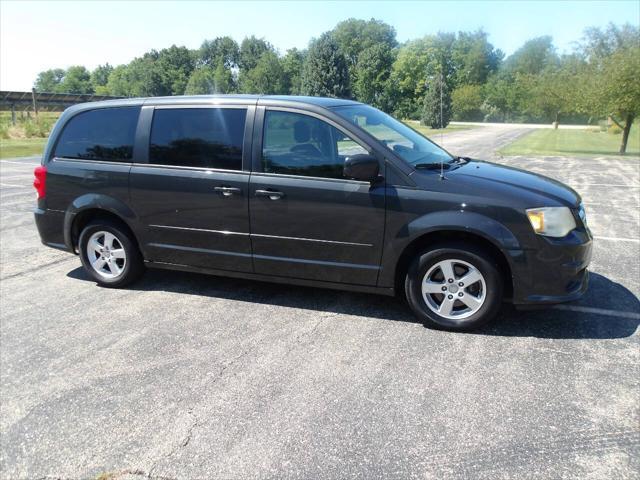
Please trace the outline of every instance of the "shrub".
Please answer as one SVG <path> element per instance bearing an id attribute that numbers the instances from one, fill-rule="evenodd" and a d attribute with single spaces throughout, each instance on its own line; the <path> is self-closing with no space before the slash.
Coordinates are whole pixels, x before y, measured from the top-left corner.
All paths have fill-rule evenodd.
<path id="1" fill-rule="evenodd" d="M 24 131 L 25 137 L 29 138 L 38 137 L 42 138 L 47 137 L 53 125 L 54 120 L 45 118 L 39 117 L 35 119 L 30 118 L 25 120 L 22 124 Z"/>
<path id="2" fill-rule="evenodd" d="M 452 98 L 453 118 L 457 120 L 477 121 L 483 119 L 482 107 L 483 103 L 482 88 L 480 85 L 464 85 L 452 91 Z"/>
<path id="3" fill-rule="evenodd" d="M 486 123 L 496 122 L 500 122 L 504 121 L 504 115 L 500 112 L 498 108 L 492 105 L 485 101 L 481 107 L 481 112 L 483 116 L 482 121 Z"/>
<path id="4" fill-rule="evenodd" d="M 617 135 L 621 134 L 623 130 L 618 126 L 614 124 L 608 128 L 608 133 L 612 134 Z"/>
<path id="5" fill-rule="evenodd" d="M 436 80 L 431 83 L 424 97 L 423 109 L 421 119 L 422 124 L 435 129 L 440 128 L 445 128 L 449 123 L 451 116 L 451 96 L 446 83 Z"/>

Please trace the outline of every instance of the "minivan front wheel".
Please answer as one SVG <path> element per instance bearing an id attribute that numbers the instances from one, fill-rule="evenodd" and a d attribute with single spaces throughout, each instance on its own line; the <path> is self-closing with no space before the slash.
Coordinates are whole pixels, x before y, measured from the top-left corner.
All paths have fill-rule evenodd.
<path id="1" fill-rule="evenodd" d="M 503 280 L 495 262 L 490 255 L 470 245 L 461 244 L 439 246 L 416 257 L 409 267 L 405 281 L 405 291 L 408 302 L 416 316 L 428 326 L 453 330 L 471 330 L 491 320 L 498 312 L 501 306 L 503 293 Z"/>
<path id="2" fill-rule="evenodd" d="M 98 284 L 108 287 L 122 287 L 134 281 L 140 276 L 144 269 L 142 258 L 135 242 L 127 231 L 116 223 L 105 220 L 91 222 L 82 230 L 79 240 L 79 250 L 82 263 L 86 271 Z"/>

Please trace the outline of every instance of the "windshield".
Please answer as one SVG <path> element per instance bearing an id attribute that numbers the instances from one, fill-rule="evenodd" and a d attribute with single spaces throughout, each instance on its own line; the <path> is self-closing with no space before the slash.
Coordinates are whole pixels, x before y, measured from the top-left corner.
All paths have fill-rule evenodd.
<path id="1" fill-rule="evenodd" d="M 447 162 L 453 160 L 452 156 L 428 139 L 394 118 L 372 107 L 365 105 L 352 105 L 332 108 L 336 113 L 365 130 L 392 150 L 404 160 L 412 165 Z"/>

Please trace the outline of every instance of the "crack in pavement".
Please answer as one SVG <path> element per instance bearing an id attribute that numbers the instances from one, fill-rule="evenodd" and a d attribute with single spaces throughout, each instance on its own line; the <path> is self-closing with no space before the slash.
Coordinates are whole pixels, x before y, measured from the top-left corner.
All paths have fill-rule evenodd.
<path id="1" fill-rule="evenodd" d="M 95 480 L 117 480 L 126 475 L 143 477 L 148 479 L 157 480 L 177 480 L 177 477 L 161 477 L 163 476 L 154 477 L 140 469 L 123 469 L 112 472 L 105 472 L 97 476 Z M 36 477 L 35 480 L 67 480 L 68 477 L 52 476 L 47 475 L 40 477 Z"/>
<path id="2" fill-rule="evenodd" d="M 328 314 L 322 314 L 311 329 L 305 332 L 302 332 L 297 335 L 293 343 L 297 345 L 302 343 L 301 340 L 304 337 L 312 337 L 319 327 L 322 322 L 326 319 L 336 315 L 337 314 L 326 315 Z M 287 352 L 287 354 L 293 350 L 293 346 Z"/>
<path id="3" fill-rule="evenodd" d="M 300 339 L 303 335 L 307 337 L 312 337 L 313 335 L 318 329 L 320 325 L 324 320 L 327 317 L 323 316 L 316 323 L 308 333 L 298 336 L 296 340 L 297 343 L 300 343 Z"/>
<path id="4" fill-rule="evenodd" d="M 193 432 L 200 424 L 198 417 L 194 412 L 194 407 L 187 409 L 187 414 L 191 416 L 193 420 L 188 428 L 184 438 L 179 442 L 166 454 L 153 461 L 148 473 L 147 478 L 154 479 L 168 480 L 167 477 L 156 477 L 152 474 L 158 467 L 161 460 L 166 460 L 172 457 L 181 449 L 189 445 L 193 436 Z M 337 315 L 335 312 L 328 312 L 321 315 L 311 329 L 296 336 L 293 344 L 301 344 L 302 337 L 312 337 L 324 320 Z M 223 375 L 227 370 L 251 352 L 254 348 L 248 348 L 241 353 L 221 368 L 216 377 L 213 381 L 212 385 L 216 383 Z M 287 353 L 291 352 L 293 348 L 290 348 Z"/>
<path id="5" fill-rule="evenodd" d="M 169 480 L 169 477 L 157 477 L 153 476 L 153 472 L 157 469 L 161 460 L 167 460 L 177 453 L 182 448 L 187 447 L 192 438 L 195 428 L 199 426 L 200 424 L 198 416 L 194 412 L 194 407 L 192 407 L 187 410 L 187 414 L 191 416 L 193 420 L 187 430 L 185 437 L 166 454 L 153 461 L 147 477 L 150 479 Z M 221 368 L 211 385 L 215 384 L 223 376 L 224 372 L 250 353 L 254 348 L 248 348 Z"/>
<path id="6" fill-rule="evenodd" d="M 161 460 L 167 460 L 177 453 L 180 449 L 188 446 L 192 439 L 194 430 L 200 425 L 198 417 L 194 412 L 194 408 L 192 407 L 187 410 L 187 414 L 191 416 L 193 420 L 187 430 L 186 434 L 183 439 L 174 446 L 168 453 L 153 461 L 148 473 L 147 478 L 154 479 L 168 480 L 168 477 L 156 477 L 152 474 L 158 467 Z M 334 312 L 323 313 L 310 330 L 300 333 L 294 340 L 294 344 L 301 344 L 302 337 L 312 337 L 324 320 L 338 314 Z M 227 370 L 251 352 L 254 348 L 248 348 L 241 353 L 221 368 L 216 377 L 213 381 L 212 385 L 216 383 L 223 375 Z M 292 350 L 291 348 L 288 353 Z"/>
<path id="7" fill-rule="evenodd" d="M 192 438 L 193 430 L 198 426 L 199 422 L 198 418 L 193 412 L 193 408 L 187 410 L 187 414 L 191 416 L 193 420 L 187 430 L 186 437 L 175 446 L 166 454 L 164 456 L 157 459 L 153 462 L 149 471 L 147 478 L 152 479 L 158 479 L 167 480 L 171 477 L 155 477 L 153 473 L 157 467 L 158 468 L 159 464 L 162 459 L 166 460 L 172 457 L 178 450 L 187 446 Z"/>
<path id="8" fill-rule="evenodd" d="M 35 267 L 30 268 L 16 273 L 5 276 L 0 278 L 0 280 L 4 281 L 22 276 L 39 271 L 44 268 L 45 268 L 69 261 L 76 260 L 76 256 L 72 257 L 64 257 L 48 263 L 41 264 Z"/>
<path id="9" fill-rule="evenodd" d="M 191 426 L 188 430 L 184 440 L 183 441 L 181 445 L 183 447 L 187 446 L 191 439 L 194 428 L 198 426 L 198 419 L 196 415 L 194 414 L 192 410 L 189 410 L 188 413 L 190 415 L 194 418 L 194 420 Z"/>

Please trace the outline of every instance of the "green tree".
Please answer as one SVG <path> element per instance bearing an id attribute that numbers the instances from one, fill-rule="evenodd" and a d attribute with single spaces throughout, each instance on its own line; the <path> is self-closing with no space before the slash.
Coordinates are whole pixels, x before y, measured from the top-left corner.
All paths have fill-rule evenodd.
<path id="1" fill-rule="evenodd" d="M 439 34 L 408 42 L 399 49 L 397 58 L 392 67 L 390 82 L 395 100 L 395 114 L 402 118 L 421 118 L 426 88 L 429 78 L 443 73 L 447 88 L 450 92 L 454 71 L 452 57 L 452 48 L 456 35 L 440 33 Z"/>
<path id="2" fill-rule="evenodd" d="M 59 84 L 61 83 L 64 77 L 65 73 L 64 69 L 56 68 L 58 69 L 52 69 L 40 72 L 37 77 L 34 83 L 34 87 L 38 92 L 53 93 L 57 92 Z"/>
<path id="3" fill-rule="evenodd" d="M 302 89 L 305 94 L 311 95 L 344 98 L 350 97 L 349 73 L 346 59 L 344 55 L 339 49 L 336 42 L 329 33 L 325 33 L 319 38 L 312 41 L 310 45 L 303 72 Z"/>
<path id="4" fill-rule="evenodd" d="M 623 131 L 619 153 L 625 155 L 631 127 L 635 119 L 640 113 L 640 48 L 636 45 L 621 49 L 610 56 L 604 63 L 603 74 L 604 80 L 597 83 L 605 88 L 601 88 L 601 96 L 597 103 L 602 111 L 607 112 L 612 119 Z"/>
<path id="5" fill-rule="evenodd" d="M 424 38 L 407 42 L 398 52 L 397 57 L 392 66 L 390 77 L 390 82 L 392 86 L 395 100 L 395 106 L 394 111 L 395 115 L 401 118 L 419 118 L 420 99 L 424 97 L 429 59 L 427 52 L 430 39 Z"/>
<path id="6" fill-rule="evenodd" d="M 125 65 L 119 65 L 110 73 L 106 87 L 106 88 L 110 95 L 119 96 L 130 96 L 128 83 L 128 67 Z"/>
<path id="7" fill-rule="evenodd" d="M 111 95 L 120 96 L 156 96 L 171 95 L 171 88 L 167 87 L 165 75 L 157 61 L 158 56 L 158 52 L 152 50 L 141 57 L 135 59 L 127 65 L 123 65 L 116 67 L 109 77 L 107 88 Z"/>
<path id="8" fill-rule="evenodd" d="M 504 56 L 503 52 L 494 48 L 492 44 L 488 42 L 487 33 L 481 30 L 474 32 L 459 32 L 452 46 L 452 60 L 454 73 L 453 84 L 457 86 L 464 85 L 480 85 L 485 83 L 489 75 L 497 70 L 501 63 Z"/>
<path id="9" fill-rule="evenodd" d="M 358 74 L 358 65 L 361 54 L 372 47 L 380 45 L 382 48 L 386 47 L 390 50 L 397 46 L 396 33 L 395 29 L 391 26 L 379 20 L 374 19 L 364 20 L 351 18 L 337 24 L 335 28 L 330 32 L 337 44 L 341 52 L 345 55 L 350 73 L 350 83 L 355 86 Z"/>
<path id="10" fill-rule="evenodd" d="M 216 93 L 215 84 L 215 71 L 209 66 L 205 65 L 195 69 L 192 73 L 185 88 L 185 95 L 200 95 Z"/>
<path id="11" fill-rule="evenodd" d="M 253 36 L 244 39 L 241 44 L 240 48 L 238 65 L 241 72 L 246 72 L 256 67 L 258 62 L 264 53 L 268 51 L 275 52 L 275 50 L 272 45 L 263 39 L 259 39 Z"/>
<path id="12" fill-rule="evenodd" d="M 205 65 L 216 68 L 218 64 L 222 62 L 223 66 L 230 70 L 237 67 L 240 56 L 240 48 L 235 40 L 227 36 L 222 37 L 218 37 L 212 40 L 205 40 L 202 44 L 198 52 L 198 64 Z"/>
<path id="13" fill-rule="evenodd" d="M 136 96 L 165 96 L 173 94 L 168 84 L 166 74 L 159 65 L 157 52 L 153 51 L 144 55 L 142 59 L 137 59 L 129 64 L 129 69 L 131 77 L 132 89 L 131 95 Z"/>
<path id="14" fill-rule="evenodd" d="M 162 81 L 162 90 L 166 92 L 170 95 L 180 95 L 184 94 L 187 83 L 195 67 L 195 53 L 185 47 L 179 47 L 172 45 L 171 47 L 161 50 L 157 55 L 155 68 L 161 73 Z"/>
<path id="15" fill-rule="evenodd" d="M 104 65 L 100 65 L 95 68 L 91 73 L 91 82 L 93 89 L 96 94 L 103 95 L 109 95 L 107 87 L 108 80 L 109 76 L 115 68 L 108 63 Z"/>
<path id="16" fill-rule="evenodd" d="M 536 118 L 536 120 L 560 122 L 562 113 L 575 115 L 578 111 L 577 105 L 580 100 L 579 97 L 581 89 L 579 80 L 585 67 L 585 61 L 578 55 L 566 55 L 559 59 L 559 66 L 548 68 L 536 75 L 521 74 L 517 77 L 524 92 L 520 100 L 519 109 L 523 114 L 528 114 Z"/>
<path id="17" fill-rule="evenodd" d="M 518 74 L 503 69 L 489 77 L 484 87 L 485 104 L 483 108 L 487 113 L 484 120 L 491 120 L 512 121 L 519 120 L 518 116 L 521 112 L 521 107 L 526 97 L 526 90 L 523 85 L 522 75 Z"/>
<path id="18" fill-rule="evenodd" d="M 293 48 L 288 50 L 281 60 L 282 68 L 283 68 L 286 80 L 286 93 L 293 95 L 300 95 L 302 92 L 302 75 L 305 58 L 305 53 L 295 48 Z"/>
<path id="19" fill-rule="evenodd" d="M 586 30 L 584 38 L 579 50 L 585 61 L 585 65 L 581 72 L 574 80 L 575 88 L 579 93 L 575 98 L 576 108 L 585 113 L 609 117 L 622 131 L 619 154 L 626 153 L 631 127 L 640 113 L 640 44 L 640 27 L 628 24 L 620 26 L 610 24 L 606 29 L 590 28 Z"/>
<path id="20" fill-rule="evenodd" d="M 215 92 L 223 94 L 234 93 L 236 90 L 236 81 L 231 71 L 220 61 L 214 72 L 214 82 Z"/>
<path id="21" fill-rule="evenodd" d="M 273 51 L 265 51 L 262 55 L 253 69 L 241 73 L 239 81 L 242 93 L 267 94 L 282 94 L 286 92 L 286 75 L 278 57 Z"/>
<path id="22" fill-rule="evenodd" d="M 606 28 L 590 27 L 585 30 L 585 35 L 578 49 L 590 63 L 596 65 L 604 61 L 605 59 L 619 50 L 629 46 L 637 45 L 638 41 L 638 27 L 630 24 L 626 24 L 619 26 L 610 23 Z"/>
<path id="23" fill-rule="evenodd" d="M 311 42 L 307 51 L 290 49 L 281 59 L 271 44 L 254 36 L 246 38 L 238 45 L 231 37 L 219 37 L 204 41 L 197 51 L 174 45 L 161 51 L 152 50 L 124 65 L 114 68 L 108 64 L 98 66 L 91 74 L 82 66 L 39 72 L 33 87 L 42 92 L 68 92 L 108 94 L 120 96 L 151 96 L 190 93 L 230 93 L 238 90 L 265 93 L 310 94 L 356 98 L 403 118 L 425 119 L 429 124 L 439 125 L 439 85 L 432 80 L 442 72 L 444 76 L 444 113 L 455 118 L 513 121 L 546 120 L 584 116 L 608 116 L 623 130 L 621 152 L 625 151 L 631 126 L 639 114 L 638 101 L 640 42 L 637 26 L 627 25 L 588 29 L 581 47 L 573 54 L 560 57 L 556 54 L 551 37 L 532 38 L 503 62 L 504 54 L 492 46 L 484 31 L 449 33 L 441 33 L 410 41 L 398 47 L 394 28 L 378 20 L 347 19 Z"/>
<path id="24" fill-rule="evenodd" d="M 542 36 L 527 41 L 519 49 L 506 59 L 505 64 L 505 68 L 514 73 L 537 75 L 547 68 L 557 66 L 559 60 L 553 45 L 552 37 L 548 36 Z"/>
<path id="25" fill-rule="evenodd" d="M 451 94 L 444 78 L 439 75 L 435 75 L 430 78 L 424 100 L 421 121 L 423 124 L 435 129 L 446 128 L 450 121 L 452 110 Z"/>
<path id="26" fill-rule="evenodd" d="M 83 66 L 72 66 L 67 69 L 62 80 L 58 86 L 56 91 L 62 93 L 67 93 L 86 94 L 93 93 L 93 86 L 91 82 L 91 73 Z"/>
<path id="27" fill-rule="evenodd" d="M 453 117 L 457 120 L 478 121 L 482 120 L 483 115 L 482 110 L 484 99 L 481 85 L 461 85 L 453 91 L 451 95 L 452 103 L 452 111 Z"/>
<path id="28" fill-rule="evenodd" d="M 619 27 L 611 25 L 606 29 L 588 29 L 581 49 L 588 62 L 583 74 L 580 108 L 584 111 L 610 117 L 623 131 L 619 153 L 625 153 L 632 124 L 640 113 L 640 43 L 640 30 L 637 26 L 626 25 Z"/>
<path id="29" fill-rule="evenodd" d="M 390 49 L 397 46 L 396 33 L 395 29 L 391 26 L 379 20 L 374 19 L 364 20 L 351 18 L 337 24 L 331 33 L 348 62 L 350 67 L 357 64 L 360 53 L 366 49 L 379 44 L 387 45 Z"/>
<path id="30" fill-rule="evenodd" d="M 357 74 L 353 88 L 356 99 L 362 102 L 370 104 L 383 110 L 390 110 L 392 107 L 390 93 L 389 79 L 394 59 L 394 55 L 389 45 L 383 43 L 379 43 L 367 48 L 361 52 L 356 66 Z"/>

